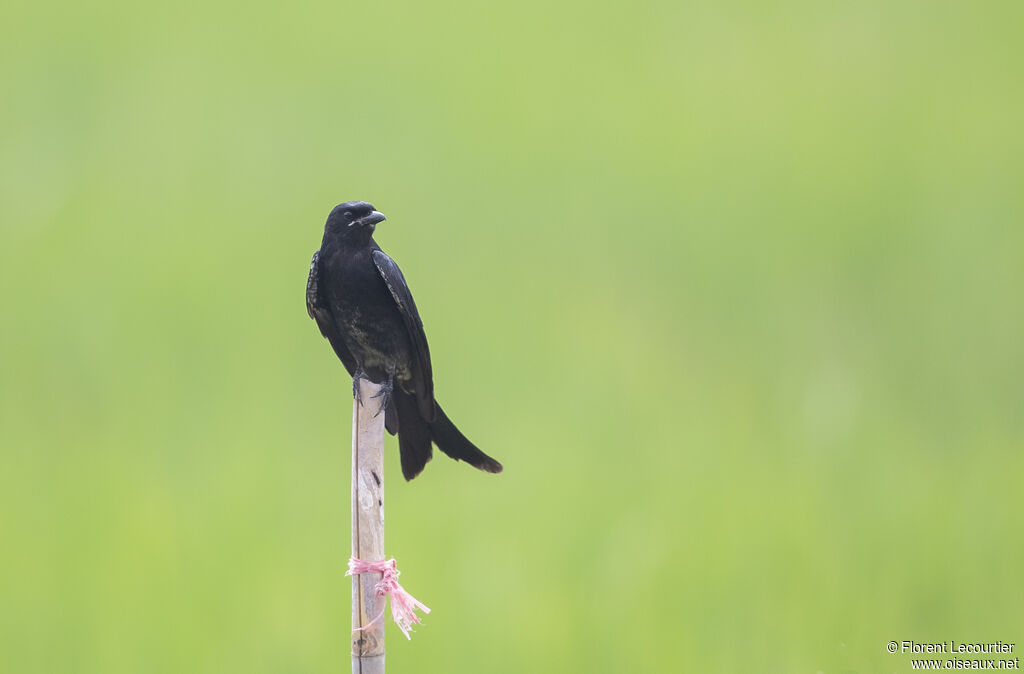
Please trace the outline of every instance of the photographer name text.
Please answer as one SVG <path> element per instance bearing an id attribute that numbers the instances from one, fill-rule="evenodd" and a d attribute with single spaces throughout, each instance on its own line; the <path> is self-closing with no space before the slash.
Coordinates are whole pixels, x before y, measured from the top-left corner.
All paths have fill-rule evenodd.
<path id="1" fill-rule="evenodd" d="M 968 653 L 988 653 L 997 654 L 1012 653 L 1015 647 L 1015 643 L 1006 643 L 999 641 L 988 643 L 963 643 L 952 640 L 946 642 L 924 643 L 907 640 L 903 640 L 900 645 L 900 653 L 924 653 L 945 654 Z"/>

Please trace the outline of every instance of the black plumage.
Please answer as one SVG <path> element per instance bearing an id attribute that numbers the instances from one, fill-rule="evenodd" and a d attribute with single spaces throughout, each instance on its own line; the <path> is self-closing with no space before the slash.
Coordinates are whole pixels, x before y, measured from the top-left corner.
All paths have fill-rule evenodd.
<path id="1" fill-rule="evenodd" d="M 403 475 L 409 481 L 420 473 L 432 455 L 431 442 L 453 459 L 462 460 L 484 471 L 495 473 L 502 472 L 501 464 L 485 454 L 466 438 L 448 418 L 434 397 L 432 365 L 422 322 L 403 274 L 395 262 L 381 250 L 372 237 L 375 226 L 386 218 L 369 203 L 354 201 L 340 204 L 332 210 L 326 222 L 321 247 L 313 256 L 306 291 L 307 310 L 354 380 L 354 394 L 358 394 L 357 378 L 364 377 L 382 385 L 380 405 L 385 414 L 385 427 L 392 434 L 398 434 Z"/>

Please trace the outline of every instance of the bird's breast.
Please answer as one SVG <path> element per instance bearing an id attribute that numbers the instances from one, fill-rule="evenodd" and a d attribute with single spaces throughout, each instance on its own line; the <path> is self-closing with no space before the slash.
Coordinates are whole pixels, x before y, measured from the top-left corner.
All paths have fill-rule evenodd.
<path id="1" fill-rule="evenodd" d="M 328 282 L 327 296 L 343 337 L 349 349 L 371 377 L 377 380 L 376 369 L 383 373 L 393 369 L 400 380 L 409 378 L 412 348 L 406 327 L 394 299 L 367 250 L 365 255 L 331 255 L 327 267 Z"/>

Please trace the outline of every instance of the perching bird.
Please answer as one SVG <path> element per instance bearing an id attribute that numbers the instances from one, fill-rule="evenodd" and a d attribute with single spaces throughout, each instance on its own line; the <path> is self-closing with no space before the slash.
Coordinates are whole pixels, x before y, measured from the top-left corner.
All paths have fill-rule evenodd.
<path id="1" fill-rule="evenodd" d="M 328 216 L 320 249 L 313 255 L 306 290 L 306 309 L 353 378 L 353 395 L 359 399 L 358 378 L 365 378 L 382 385 L 380 410 L 385 412 L 385 427 L 393 435 L 398 434 L 403 475 L 408 481 L 417 476 L 432 456 L 431 442 L 451 458 L 465 461 L 479 469 L 493 473 L 502 472 L 502 465 L 484 453 L 465 437 L 447 417 L 434 397 L 431 360 L 421 319 L 403 275 L 396 263 L 380 249 L 372 237 L 376 224 L 386 219 L 367 202 L 351 201 L 337 205 Z"/>

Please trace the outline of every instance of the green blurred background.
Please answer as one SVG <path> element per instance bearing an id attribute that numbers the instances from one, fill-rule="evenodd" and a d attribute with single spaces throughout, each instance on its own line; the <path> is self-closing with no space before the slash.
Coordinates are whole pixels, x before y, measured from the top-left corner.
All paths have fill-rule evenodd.
<path id="1" fill-rule="evenodd" d="M 909 657 L 885 653 L 888 640 L 1024 641 L 1024 496 L 1021 489 L 1024 436 L 1024 6 L 1020 2 L 434 3 L 55 3 L 12 0 L 0 14 L 0 289 L 0 672 L 348 672 L 350 382 L 303 306 L 307 267 L 330 207 L 346 199 L 368 199 L 389 216 L 375 238 L 402 265 L 426 321 L 440 401 L 468 435 L 507 466 L 498 478 L 437 457 L 414 483 L 401 481 L 395 441 L 388 440 L 388 544 L 411 591 L 434 609 L 409 643 L 388 623 L 391 672 L 909 672 Z"/>

